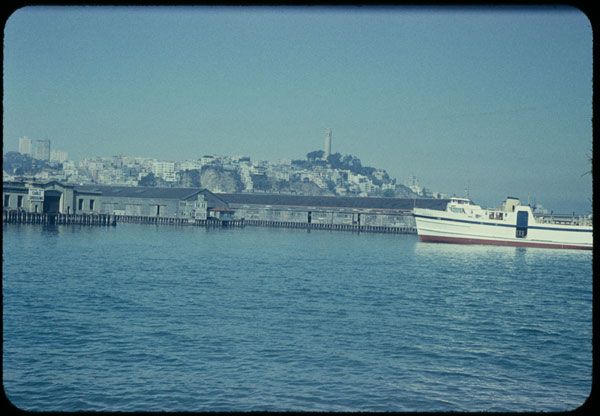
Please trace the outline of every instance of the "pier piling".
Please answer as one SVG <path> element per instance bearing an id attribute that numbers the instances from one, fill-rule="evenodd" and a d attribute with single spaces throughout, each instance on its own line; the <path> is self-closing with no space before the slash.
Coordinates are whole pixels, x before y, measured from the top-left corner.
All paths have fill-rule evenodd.
<path id="1" fill-rule="evenodd" d="M 100 226 L 115 226 L 117 222 L 115 215 L 109 214 L 73 214 L 51 213 L 33 213 L 16 210 L 3 210 L 3 223 L 26 224 L 55 224 L 59 225 L 74 224 Z"/>
<path id="2" fill-rule="evenodd" d="M 247 226 L 279 228 L 339 231 L 404 234 L 416 234 L 416 228 L 409 226 L 381 226 L 358 224 L 346 224 L 306 222 L 239 219 L 229 219 L 225 220 L 213 218 L 203 219 L 176 218 L 166 217 L 105 214 L 67 214 L 31 213 L 15 210 L 3 210 L 3 222 L 8 223 L 51 224 L 57 224 L 61 225 L 74 224 L 97 226 L 114 226 L 118 223 L 130 223 L 164 225 L 187 226 L 192 225 L 196 226 L 215 227 L 242 228 Z"/>

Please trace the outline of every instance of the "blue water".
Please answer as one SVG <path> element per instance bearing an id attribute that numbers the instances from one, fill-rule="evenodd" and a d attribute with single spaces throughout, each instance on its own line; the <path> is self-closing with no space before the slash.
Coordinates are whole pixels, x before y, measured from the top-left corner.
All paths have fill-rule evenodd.
<path id="1" fill-rule="evenodd" d="M 592 252 L 579 251 L 419 243 L 417 236 L 253 228 L 231 229 L 120 224 L 116 227 L 9 225 L 3 225 L 3 385 L 7 398 L 18 408 L 30 411 L 563 411 L 581 406 L 590 394 L 592 375 Z"/>

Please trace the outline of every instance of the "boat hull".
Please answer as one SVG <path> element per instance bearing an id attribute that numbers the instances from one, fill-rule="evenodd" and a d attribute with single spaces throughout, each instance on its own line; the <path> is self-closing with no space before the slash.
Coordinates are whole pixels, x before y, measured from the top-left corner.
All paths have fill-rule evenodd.
<path id="1" fill-rule="evenodd" d="M 541 243 L 522 241 L 513 241 L 499 240 L 475 238 L 461 237 L 436 236 L 428 235 L 419 235 L 420 241 L 425 242 L 441 243 L 462 244 L 500 245 L 501 246 L 529 247 L 542 248 L 571 249 L 590 250 L 592 247 L 577 245 L 557 243 Z"/>
<path id="2" fill-rule="evenodd" d="M 464 244 L 476 244 L 527 247 L 566 249 L 593 249 L 592 227 L 569 225 L 544 224 L 532 223 L 526 226 L 525 236 L 518 237 L 516 221 L 497 221 L 484 219 L 468 220 L 464 216 L 454 215 L 448 212 L 415 208 L 414 213 L 419 239 L 424 242 L 430 242 Z"/>

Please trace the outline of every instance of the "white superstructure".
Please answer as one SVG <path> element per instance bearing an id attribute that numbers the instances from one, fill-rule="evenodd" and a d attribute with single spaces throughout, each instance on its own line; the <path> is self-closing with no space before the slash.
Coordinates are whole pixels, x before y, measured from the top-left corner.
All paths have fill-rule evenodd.
<path id="1" fill-rule="evenodd" d="M 522 206 L 517 198 L 510 197 L 505 200 L 501 208 L 493 209 L 484 209 L 465 198 L 452 197 L 448 203 L 445 211 L 419 208 L 414 208 L 414 215 L 418 234 L 421 241 L 473 244 L 487 244 L 517 246 L 581 249 L 592 249 L 593 243 L 593 231 L 591 216 L 566 219 L 562 221 L 558 221 L 553 218 L 541 217 L 535 217 L 530 206 Z"/>

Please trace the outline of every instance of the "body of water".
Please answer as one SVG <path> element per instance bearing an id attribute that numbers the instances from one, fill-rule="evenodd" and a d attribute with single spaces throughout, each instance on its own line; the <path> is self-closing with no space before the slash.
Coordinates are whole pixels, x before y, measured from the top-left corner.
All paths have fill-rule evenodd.
<path id="1" fill-rule="evenodd" d="M 8 399 L 19 409 L 34 411 L 563 411 L 581 406 L 590 394 L 592 377 L 592 252 L 580 251 L 420 243 L 416 236 L 256 228 L 230 229 L 122 224 L 110 227 L 52 226 L 3 224 L 3 388 Z"/>

